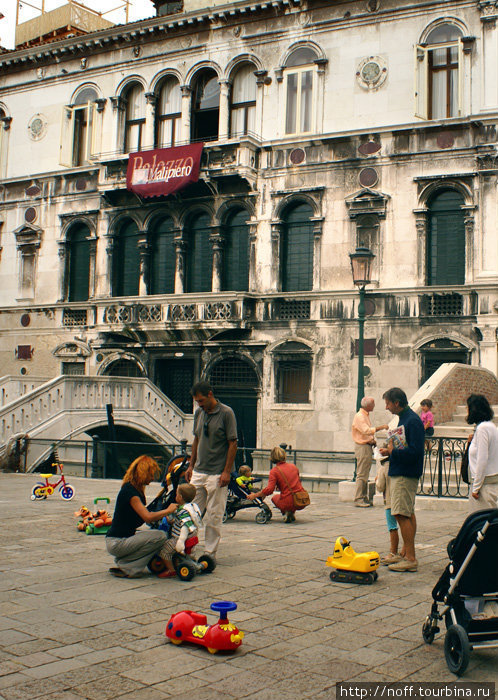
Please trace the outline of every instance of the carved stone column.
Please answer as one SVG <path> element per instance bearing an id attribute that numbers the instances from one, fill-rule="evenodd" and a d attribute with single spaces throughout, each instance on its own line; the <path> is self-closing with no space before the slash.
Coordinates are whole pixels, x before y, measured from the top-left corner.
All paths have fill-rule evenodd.
<path id="1" fill-rule="evenodd" d="M 181 141 L 189 142 L 191 138 L 191 111 L 192 89 L 189 85 L 184 85 L 180 87 L 182 95 L 181 112 L 181 122 L 182 126 Z"/>
<path id="2" fill-rule="evenodd" d="M 119 96 L 111 96 L 110 99 L 115 117 L 116 148 L 120 152 L 124 152 L 125 130 L 125 124 L 126 100 Z"/>
<path id="3" fill-rule="evenodd" d="M 58 244 L 58 255 L 59 261 L 58 276 L 59 298 L 59 302 L 65 301 L 68 293 L 68 271 L 67 248 L 67 240 L 62 240 L 57 242 Z"/>
<path id="4" fill-rule="evenodd" d="M 495 0 L 479 0 L 478 7 L 481 13 L 482 31 L 482 48 L 481 59 L 482 63 L 483 109 L 491 109 L 495 108 L 498 97 L 498 78 L 496 67 L 498 60 L 498 33 L 497 29 L 498 9 L 498 2 Z"/>
<path id="5" fill-rule="evenodd" d="M 271 289 L 277 291 L 281 289 L 281 271 L 280 269 L 281 265 L 280 256 L 281 236 L 283 224 L 282 220 L 275 220 L 271 222 Z"/>
<path id="6" fill-rule="evenodd" d="M 268 76 L 268 71 L 264 70 L 255 71 L 257 89 L 255 117 L 255 131 L 257 135 L 261 135 L 262 131 L 263 119 L 264 90 L 265 84 L 271 83 L 271 79 Z"/>
<path id="7" fill-rule="evenodd" d="M 89 298 L 94 298 L 96 291 L 96 269 L 97 247 L 97 238 L 91 238 L 89 242 Z"/>
<path id="8" fill-rule="evenodd" d="M 174 243 L 176 255 L 175 274 L 175 294 L 183 294 L 185 291 L 185 274 L 186 252 L 187 244 L 182 238 L 175 238 Z"/>
<path id="9" fill-rule="evenodd" d="M 155 146 L 155 123 L 156 115 L 157 95 L 152 92 L 145 93 L 146 105 L 145 119 L 144 140 L 142 147 L 151 148 Z"/>
<path id="10" fill-rule="evenodd" d="M 115 247 L 115 241 L 113 236 L 106 235 L 107 243 L 105 250 L 106 254 L 106 261 L 105 265 L 106 269 L 105 277 L 107 281 L 108 285 L 108 292 L 109 296 L 113 296 L 114 286 L 113 262 L 113 258 Z"/>
<path id="11" fill-rule="evenodd" d="M 417 284 L 424 286 L 427 284 L 427 275 L 426 266 L 427 252 L 426 248 L 427 244 L 428 226 L 427 210 L 423 209 L 418 210 L 414 210 L 416 218 L 415 222 L 417 234 Z"/>
<path id="12" fill-rule="evenodd" d="M 249 291 L 255 290 L 258 286 L 256 283 L 257 275 L 256 264 L 256 253 L 257 231 L 258 221 L 254 217 L 248 221 L 249 237 L 249 276 L 248 283 Z"/>
<path id="13" fill-rule="evenodd" d="M 218 140 L 228 138 L 230 132 L 229 128 L 230 114 L 229 104 L 230 106 L 230 89 L 231 85 L 229 81 L 221 80 L 219 81 L 220 87 L 219 120 L 218 133 Z"/>
<path id="14" fill-rule="evenodd" d="M 475 218 L 473 213 L 467 211 L 464 216 L 465 236 L 465 256 L 466 260 L 465 273 L 465 283 L 470 285 L 474 280 L 474 238 Z"/>
<path id="15" fill-rule="evenodd" d="M 212 264 L 212 292 L 221 292 L 223 274 L 223 252 L 224 240 L 219 230 L 219 227 L 213 227 L 210 239 L 213 251 Z"/>
<path id="16" fill-rule="evenodd" d="M 140 262 L 139 267 L 139 296 L 145 296 L 148 294 L 149 280 L 149 271 L 150 247 L 145 237 L 145 232 L 138 241 L 139 258 Z"/>

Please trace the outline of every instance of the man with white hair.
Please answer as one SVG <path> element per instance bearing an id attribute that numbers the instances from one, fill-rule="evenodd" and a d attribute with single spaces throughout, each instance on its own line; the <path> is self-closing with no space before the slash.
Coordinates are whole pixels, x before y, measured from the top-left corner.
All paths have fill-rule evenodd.
<path id="1" fill-rule="evenodd" d="M 361 401 L 361 406 L 359 410 L 355 415 L 352 425 L 352 437 L 355 444 L 356 470 L 356 483 L 357 485 L 354 500 L 354 505 L 358 507 L 368 507 L 372 505 L 369 500 L 368 491 L 368 481 L 372 462 L 373 448 L 375 444 L 375 433 L 388 428 L 388 424 L 376 426 L 371 425 L 369 413 L 373 411 L 375 404 L 373 397 L 364 397 Z"/>

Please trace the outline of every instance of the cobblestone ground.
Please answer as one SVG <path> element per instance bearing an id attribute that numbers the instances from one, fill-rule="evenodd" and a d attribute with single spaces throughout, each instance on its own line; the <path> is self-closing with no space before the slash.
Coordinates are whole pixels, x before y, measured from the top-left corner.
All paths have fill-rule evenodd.
<path id="1" fill-rule="evenodd" d="M 458 530 L 465 513 L 444 509 L 418 512 L 419 572 L 399 574 L 380 567 L 378 581 L 371 586 L 332 583 L 324 563 L 338 535 L 348 536 L 357 551 L 384 550 L 388 541 L 383 508 L 359 509 L 338 502 L 336 495 L 312 495 L 312 506 L 299 515 L 297 524 L 286 525 L 277 513 L 267 526 L 254 522 L 255 508 L 239 514 L 225 526 L 216 572 L 186 582 L 149 576 L 133 580 L 111 578 L 107 569 L 113 562 L 107 554 L 103 536 L 87 536 L 76 530 L 73 512 L 83 504 L 92 507 L 94 497 L 109 496 L 113 506 L 120 482 L 71 479 L 77 491 L 73 502 L 65 503 L 57 494 L 39 503 L 28 499 L 36 476 L 0 474 L 1 549 L 0 568 L 0 697 L 9 700 L 47 699 L 82 700 L 193 698 L 198 700 L 334 698 L 336 681 L 453 681 L 444 659 L 443 636 L 439 634 L 431 647 L 422 643 L 421 626 L 431 604 L 431 590 L 447 562 L 446 543 Z M 185 608 L 207 613 L 209 621 L 216 621 L 208 606 L 216 599 L 234 600 L 239 608 L 229 618 L 246 633 L 243 644 L 236 653 L 211 655 L 203 647 L 167 644 L 163 633 L 170 614 Z M 474 651 L 464 680 L 498 680 L 498 650 Z M 150 487 L 149 497 L 158 492 L 157 484 Z"/>

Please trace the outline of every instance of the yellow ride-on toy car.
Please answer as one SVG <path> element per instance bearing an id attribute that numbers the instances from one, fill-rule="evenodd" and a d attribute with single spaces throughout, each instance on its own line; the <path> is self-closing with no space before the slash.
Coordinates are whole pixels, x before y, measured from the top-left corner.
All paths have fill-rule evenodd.
<path id="1" fill-rule="evenodd" d="M 348 540 L 344 537 L 338 537 L 335 543 L 333 555 L 327 558 L 326 565 L 334 568 L 330 575 L 330 579 L 334 581 L 352 583 L 369 584 L 373 584 L 378 576 L 376 569 L 379 567 L 380 561 L 379 553 L 373 551 L 362 553 L 356 553 Z"/>

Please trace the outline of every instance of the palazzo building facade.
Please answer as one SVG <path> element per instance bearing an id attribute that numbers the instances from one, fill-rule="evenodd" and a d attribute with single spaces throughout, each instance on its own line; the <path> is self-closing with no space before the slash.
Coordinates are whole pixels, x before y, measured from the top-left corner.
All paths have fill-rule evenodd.
<path id="1" fill-rule="evenodd" d="M 388 386 L 399 385 L 410 395 L 444 362 L 462 362 L 497 371 L 498 286 L 497 184 L 498 54 L 498 0 L 273 0 L 226 2 L 156 2 L 158 16 L 0 54 L 0 355 L 3 374 L 51 377 L 61 374 L 147 376 L 186 413 L 193 411 L 189 389 L 196 379 L 207 378 L 239 417 L 241 445 L 264 448 L 283 441 L 303 450 L 351 450 L 349 428 L 355 407 L 358 341 L 358 294 L 352 283 L 349 253 L 364 245 L 374 253 L 373 277 L 366 296 L 365 390 L 379 399 Z M 127 172 L 131 154 L 161 159 L 173 180 L 187 162 L 177 155 L 199 143 L 198 180 L 167 193 L 132 187 Z"/>

